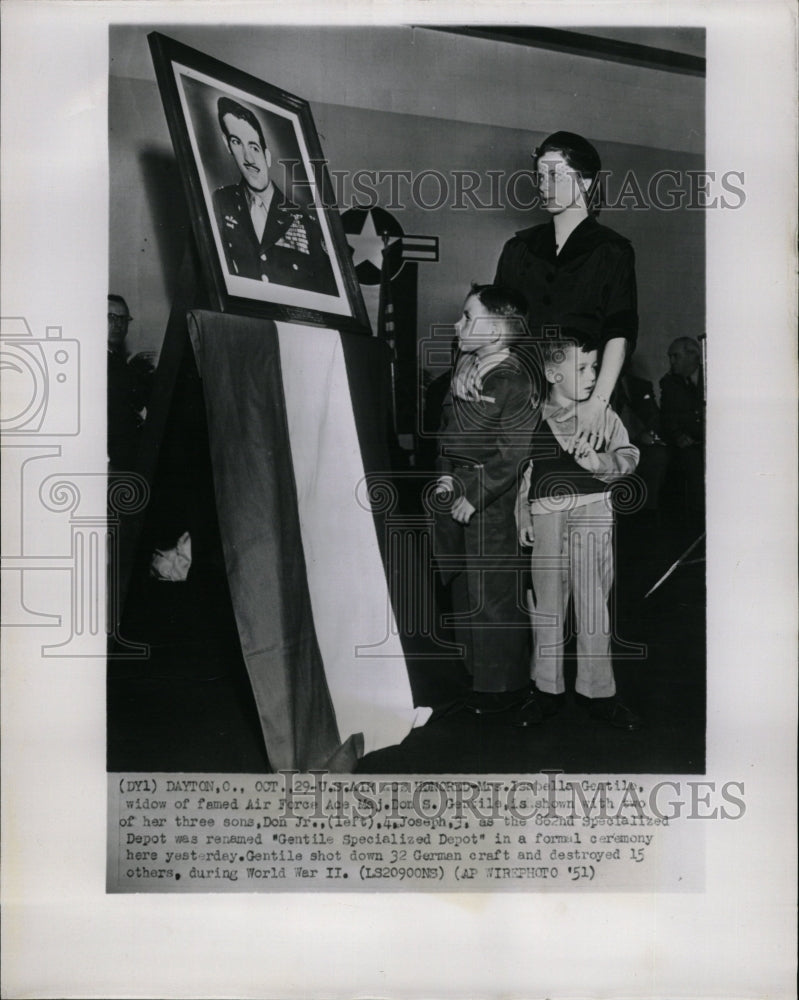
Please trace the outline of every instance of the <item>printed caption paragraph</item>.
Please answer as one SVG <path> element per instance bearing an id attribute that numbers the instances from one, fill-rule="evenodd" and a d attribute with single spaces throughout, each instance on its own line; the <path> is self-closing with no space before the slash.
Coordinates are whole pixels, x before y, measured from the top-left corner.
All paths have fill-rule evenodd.
<path id="1" fill-rule="evenodd" d="M 704 879 L 704 821 L 732 821 L 745 814 L 744 783 L 670 778 L 566 775 L 552 771 L 529 776 L 424 778 L 420 777 L 345 777 L 314 771 L 267 775 L 195 774 L 108 774 L 108 892 L 481 891 L 703 891 Z"/>

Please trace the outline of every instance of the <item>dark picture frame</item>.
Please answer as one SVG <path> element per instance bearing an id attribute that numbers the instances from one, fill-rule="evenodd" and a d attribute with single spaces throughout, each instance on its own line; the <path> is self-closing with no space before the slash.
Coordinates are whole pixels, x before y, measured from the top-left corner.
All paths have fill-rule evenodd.
<path id="1" fill-rule="evenodd" d="M 309 103 L 305 100 L 157 32 L 151 32 L 148 39 L 172 143 L 185 190 L 192 227 L 213 309 L 220 311 L 367 334 L 372 334 Z M 268 211 L 262 235 L 258 235 L 249 207 L 268 174 L 270 196 L 262 213 Z M 256 164 L 250 165 L 246 151 L 248 137 L 254 140 Z M 240 135 L 223 131 L 223 122 Z M 224 114 L 225 108 L 236 108 L 233 116 Z"/>

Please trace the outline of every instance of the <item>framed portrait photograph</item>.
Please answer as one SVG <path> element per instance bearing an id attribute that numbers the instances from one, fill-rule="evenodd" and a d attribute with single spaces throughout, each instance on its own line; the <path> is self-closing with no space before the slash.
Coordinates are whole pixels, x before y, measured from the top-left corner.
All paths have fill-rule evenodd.
<path id="1" fill-rule="evenodd" d="M 154 31 L 148 37 L 163 106 L 188 201 L 189 213 L 213 309 L 222 311 L 370 334 L 369 323 L 308 102 Z"/>

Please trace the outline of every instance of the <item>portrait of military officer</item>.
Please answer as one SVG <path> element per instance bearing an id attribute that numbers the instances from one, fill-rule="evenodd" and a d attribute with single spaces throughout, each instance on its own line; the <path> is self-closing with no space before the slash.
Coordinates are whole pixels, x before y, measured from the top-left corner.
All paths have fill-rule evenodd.
<path id="1" fill-rule="evenodd" d="M 334 275 L 317 216 L 313 208 L 304 208 L 288 200 L 270 177 L 272 158 L 261 124 L 253 112 L 228 96 L 217 101 L 217 115 L 225 142 L 241 176 L 240 182 L 219 188 L 213 194 L 214 211 L 224 249 L 228 270 L 232 275 L 325 294 L 337 295 Z"/>

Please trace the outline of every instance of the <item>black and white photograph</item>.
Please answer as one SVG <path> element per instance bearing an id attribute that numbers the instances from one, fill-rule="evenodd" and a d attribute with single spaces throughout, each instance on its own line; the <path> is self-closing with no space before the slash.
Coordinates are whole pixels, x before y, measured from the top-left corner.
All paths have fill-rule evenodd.
<path id="1" fill-rule="evenodd" d="M 2 17 L 2 227 L 0 335 L 2 486 L 2 995 L 10 997 L 645 997 L 794 997 L 796 970 L 796 73 L 797 10 L 780 0 L 482 2 L 458 10 L 443 0 L 282 6 L 274 0 L 182 4 L 4 0 Z"/>
<path id="2" fill-rule="evenodd" d="M 110 227 L 110 286 L 137 314 L 150 309 L 147 347 L 161 354 L 135 464 L 151 490 L 147 509 L 119 523 L 125 570 L 118 645 L 109 647 L 109 770 L 261 772 L 326 766 L 363 774 L 525 774 L 552 768 L 571 773 L 704 774 L 706 704 L 705 467 L 706 375 L 714 354 L 705 319 L 705 225 L 710 203 L 733 212 L 745 195 L 735 171 L 710 179 L 705 156 L 705 34 L 701 28 L 563 32 L 525 27 L 182 28 L 173 39 L 132 26 L 110 26 L 110 181 L 114 210 L 137 220 L 137 232 Z M 264 287 L 333 280 L 318 223 L 287 209 L 275 247 L 258 254 L 254 200 L 263 190 L 284 197 L 275 169 L 291 157 L 294 124 L 266 106 L 211 77 L 223 63 L 231 80 L 262 73 L 298 91 L 302 67 L 324 58 L 326 87 L 347 94 L 355 51 L 365 67 L 391 48 L 393 83 L 409 91 L 423 62 L 447 67 L 417 92 L 423 114 L 362 106 L 363 97 L 313 104 L 351 259 L 370 315 L 372 337 L 203 310 L 203 272 L 186 285 L 169 233 L 195 208 L 181 197 L 148 59 L 148 43 L 157 69 L 168 53 L 204 198 L 230 273 L 256 284 L 259 270 L 275 266 Z M 495 85 L 463 84 L 462 105 L 439 113 L 478 60 Z M 634 81 L 642 96 L 615 116 L 598 113 Z M 558 88 L 566 73 L 586 89 L 578 103 Z M 414 248 L 412 232 L 437 248 L 428 260 Z M 185 174 L 183 144 L 171 130 L 178 171 Z M 176 297 L 189 318 L 180 325 L 170 319 Z M 259 202 L 263 231 L 280 228 Z M 129 655 L 130 645 L 149 649 L 143 663 Z M 304 254 L 285 235 L 301 231 Z"/>

